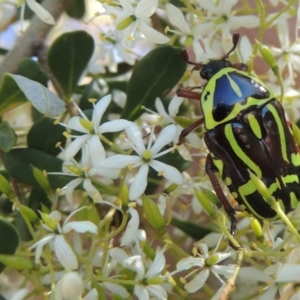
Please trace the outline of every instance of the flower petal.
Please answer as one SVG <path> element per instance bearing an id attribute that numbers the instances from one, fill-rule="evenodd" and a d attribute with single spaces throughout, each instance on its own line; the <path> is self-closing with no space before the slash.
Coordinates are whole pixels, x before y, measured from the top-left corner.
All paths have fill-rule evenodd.
<path id="1" fill-rule="evenodd" d="M 73 192 L 76 187 L 85 179 L 82 178 L 77 178 L 68 183 L 65 190 L 65 194 L 66 198 L 69 203 L 73 203 Z"/>
<path id="2" fill-rule="evenodd" d="M 104 282 L 103 285 L 114 294 L 120 295 L 119 296 L 123 299 L 127 299 L 130 295 L 126 289 L 122 286 L 118 284 L 106 282 Z M 98 299 L 97 297 L 96 299 Z"/>
<path id="3" fill-rule="evenodd" d="M 149 300 L 150 299 L 148 291 L 144 286 L 140 285 L 135 285 L 134 290 L 134 294 L 136 295 L 137 299 Z"/>
<path id="4" fill-rule="evenodd" d="M 130 187 L 129 192 L 129 199 L 131 200 L 135 200 L 141 196 L 144 192 L 146 188 L 147 184 L 147 177 L 149 169 L 149 165 L 147 164 L 143 164 L 140 168 Z"/>
<path id="5" fill-rule="evenodd" d="M 48 234 L 36 243 L 30 247 L 30 249 L 34 249 L 36 246 L 35 259 L 35 263 L 40 264 L 40 259 L 44 245 L 45 245 L 51 241 L 51 240 L 55 238 L 55 234 Z"/>
<path id="6" fill-rule="evenodd" d="M 92 162 L 92 166 L 98 167 L 98 169 L 101 165 L 101 162 L 105 160 L 106 156 L 106 153 L 104 148 L 98 136 L 99 135 L 93 135 L 88 141 L 86 147 L 84 147 L 85 151 L 88 153 L 84 154 L 88 156 L 91 158 Z"/>
<path id="7" fill-rule="evenodd" d="M 98 293 L 96 289 L 97 288 L 94 288 L 88 292 L 83 298 L 83 300 L 98 300 Z"/>
<path id="8" fill-rule="evenodd" d="M 129 256 L 128 255 L 123 249 L 116 247 L 114 248 L 109 250 L 109 255 L 116 261 L 121 264 L 122 264 L 124 260 L 128 259 Z"/>
<path id="9" fill-rule="evenodd" d="M 153 296 L 155 297 L 150 299 L 168 299 L 168 296 L 166 291 L 163 286 L 159 285 L 148 285 L 147 288 L 148 291 L 151 296 Z"/>
<path id="10" fill-rule="evenodd" d="M 104 123 L 100 126 L 98 131 L 99 133 L 114 132 L 122 131 L 126 129 L 128 127 L 133 125 L 134 123 L 130 121 L 123 119 L 117 119 L 119 120 L 115 120 Z"/>
<path id="11" fill-rule="evenodd" d="M 78 137 L 73 141 L 70 144 L 67 148 L 65 152 L 65 160 L 69 160 L 75 156 L 82 147 L 84 143 L 88 141 L 88 140 L 93 136 L 89 134 L 85 134 L 83 135 Z"/>
<path id="12" fill-rule="evenodd" d="M 166 12 L 170 22 L 171 22 L 172 25 L 176 27 L 182 32 L 186 35 L 190 35 L 191 34 L 191 30 L 190 27 L 186 21 L 183 14 L 181 10 L 174 6 L 174 5 L 167 3 L 166 6 Z"/>
<path id="13" fill-rule="evenodd" d="M 180 185 L 183 184 L 183 177 L 181 173 L 175 168 L 174 167 L 161 162 L 156 160 L 154 160 L 150 162 L 150 166 L 154 169 L 159 173 L 161 173 L 163 177 L 172 182 Z"/>
<path id="14" fill-rule="evenodd" d="M 84 133 L 88 134 L 89 132 L 89 130 L 82 126 L 81 122 L 79 121 L 83 119 L 82 118 L 78 116 L 75 116 L 71 118 L 68 122 L 66 127 L 73 130 Z"/>
<path id="15" fill-rule="evenodd" d="M 54 245 L 55 253 L 58 259 L 61 264 L 65 269 L 74 270 L 78 268 L 78 262 L 76 257 L 72 249 L 66 241 L 63 235 L 56 235 L 54 241 Z"/>
<path id="16" fill-rule="evenodd" d="M 77 231 L 75 232 L 82 233 L 89 232 L 95 234 L 97 234 L 98 229 L 96 225 L 93 223 L 89 221 L 73 221 L 65 224 L 62 229 L 62 233 L 66 234 L 72 230 Z"/>
<path id="17" fill-rule="evenodd" d="M 153 262 L 149 268 L 145 276 L 145 277 L 150 278 L 156 276 L 164 269 L 166 262 L 166 260 L 164 254 L 164 250 L 160 250 L 156 252 L 156 254 L 155 258 Z"/>
<path id="18" fill-rule="evenodd" d="M 134 125 L 127 128 L 126 129 L 126 133 L 129 140 L 133 143 L 136 148 L 137 149 L 133 149 L 141 156 L 142 156 L 144 151 L 146 150 L 142 136 L 139 128 L 134 124 Z"/>
<path id="19" fill-rule="evenodd" d="M 155 30 L 144 22 L 138 20 L 138 26 L 141 32 L 144 34 L 145 38 L 155 43 L 160 44 L 164 44 L 168 42 L 169 42 L 170 39 L 159 32 Z"/>
<path id="20" fill-rule="evenodd" d="M 106 96 L 100 99 L 97 103 L 94 108 L 92 119 L 93 123 L 95 127 L 99 127 L 102 117 L 107 108 L 111 101 L 112 96 L 110 95 L 106 95 Z"/>
<path id="21" fill-rule="evenodd" d="M 95 203 L 102 201 L 103 201 L 103 199 L 100 193 L 93 185 L 90 179 L 85 179 L 83 182 L 83 188 L 87 191 L 88 195 L 92 198 Z"/>
<path id="22" fill-rule="evenodd" d="M 158 1 L 156 0 L 141 0 L 137 5 L 135 12 L 135 16 L 138 18 L 148 18 L 154 14 L 156 10 L 158 5 Z"/>
<path id="23" fill-rule="evenodd" d="M 168 108 L 169 113 L 171 117 L 175 117 L 179 111 L 179 109 L 184 100 L 184 98 L 183 97 L 179 97 L 176 95 L 175 95 L 170 102 Z"/>
<path id="24" fill-rule="evenodd" d="M 117 154 L 118 155 L 114 155 L 106 159 L 102 162 L 100 167 L 121 169 L 127 167 L 130 165 L 141 163 L 142 163 L 141 158 L 138 156 L 127 155 Z"/>
<path id="25" fill-rule="evenodd" d="M 38 3 L 34 0 L 26 0 L 26 2 L 30 9 L 42 20 L 46 23 L 52 25 L 56 24 L 55 23 L 55 21 L 52 15 L 46 10 Z"/>
<path id="26" fill-rule="evenodd" d="M 300 265 L 292 264 L 287 263 L 287 264 L 282 265 L 281 269 L 280 267 L 279 269 L 276 276 L 276 282 L 299 282 L 300 280 Z"/>
<path id="27" fill-rule="evenodd" d="M 124 10 L 128 13 L 130 13 L 134 14 L 134 10 L 132 5 L 130 1 L 128 0 L 121 0 L 119 1 Z"/>
<path id="28" fill-rule="evenodd" d="M 160 133 L 155 143 L 151 148 L 151 151 L 154 157 L 164 146 L 165 146 L 172 142 L 174 139 L 176 135 L 177 130 L 176 129 L 176 125 L 172 124 L 164 128 Z"/>
<path id="29" fill-rule="evenodd" d="M 204 269 L 198 274 L 189 282 L 183 287 L 190 293 L 193 293 L 202 288 L 202 287 L 205 283 L 210 273 L 208 269 Z"/>
<path id="30" fill-rule="evenodd" d="M 176 265 L 176 269 L 179 271 L 186 270 L 195 267 L 203 267 L 205 262 L 203 258 L 201 257 L 191 257 L 191 256 L 182 259 L 178 261 Z"/>
<path id="31" fill-rule="evenodd" d="M 135 209 L 131 208 L 128 211 L 131 216 L 131 217 L 126 227 L 125 233 L 124 234 L 121 240 L 121 246 L 124 246 L 129 244 L 137 235 L 139 224 L 139 215 Z"/>
<path id="32" fill-rule="evenodd" d="M 122 266 L 123 264 L 123 267 L 127 268 L 136 272 L 139 279 L 140 280 L 142 280 L 143 279 L 145 274 L 145 270 L 142 258 L 140 255 L 134 255 L 124 260 Z"/>

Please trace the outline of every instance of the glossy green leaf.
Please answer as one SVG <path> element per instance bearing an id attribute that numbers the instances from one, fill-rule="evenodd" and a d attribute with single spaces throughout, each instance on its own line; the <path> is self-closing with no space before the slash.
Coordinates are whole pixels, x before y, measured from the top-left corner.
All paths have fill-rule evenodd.
<path id="1" fill-rule="evenodd" d="M 1 240 L 0 247 L 0 254 L 14 254 L 18 246 L 19 242 L 19 236 L 16 229 L 15 228 L 12 224 L 3 218 L 0 217 L 0 242 Z M 6 266 L 1 263 L 0 264 L 0 273 L 2 272 L 5 267 Z"/>
<path id="2" fill-rule="evenodd" d="M 38 168 L 47 172 L 62 172 L 62 165 L 63 161 L 58 158 L 38 150 L 27 148 L 20 148 L 18 149 L 14 149 L 7 153 L 3 157 L 3 163 L 6 169 L 12 177 L 16 178 L 19 181 L 29 185 L 37 188 L 41 188 L 40 186 L 34 177 L 31 164 L 32 165 Z M 55 189 L 59 187 L 61 188 L 74 178 L 69 176 L 57 175 L 53 176 L 49 175 L 48 177 L 52 188 Z"/>
<path id="3" fill-rule="evenodd" d="M 1 82 L 0 89 L 0 114 L 12 109 L 17 106 L 26 102 L 26 101 L 30 101 L 34 107 L 42 113 L 49 116 L 54 117 L 59 115 L 65 111 L 65 103 L 60 99 L 53 93 L 44 86 L 39 83 L 22 76 L 6 73 L 3 77 Z"/>
<path id="4" fill-rule="evenodd" d="M 94 48 L 94 40 L 86 31 L 74 31 L 63 34 L 55 40 L 48 52 L 48 64 L 52 73 L 58 81 L 64 92 L 67 99 L 69 99 L 72 94 L 75 90 L 79 79 L 86 67 L 92 55 Z"/>
<path id="5" fill-rule="evenodd" d="M 172 218 L 171 223 L 174 226 L 178 228 L 184 232 L 184 233 L 193 238 L 196 240 L 199 240 L 203 238 L 208 234 L 214 231 L 206 227 L 200 226 L 192 222 L 184 221 L 174 218 Z"/>
<path id="6" fill-rule="evenodd" d="M 85 1 L 83 0 L 72 0 L 70 5 L 67 11 L 67 14 L 71 17 L 77 19 L 82 19 L 85 13 Z"/>
<path id="7" fill-rule="evenodd" d="M 57 155 L 61 152 L 60 148 L 56 147 L 56 143 L 60 142 L 63 148 L 66 141 L 66 137 L 62 135 L 65 130 L 65 128 L 59 124 L 55 125 L 53 119 L 48 117 L 43 117 L 34 124 L 31 128 L 28 134 L 27 139 L 27 144 L 29 148 L 37 149 L 49 154 Z"/>
<path id="8" fill-rule="evenodd" d="M 7 121 L 3 121 L 0 125 L 0 148 L 5 152 L 9 152 L 11 148 L 15 145 L 17 138 L 17 137 L 14 131 L 10 125 Z"/>
<path id="9" fill-rule="evenodd" d="M 179 57 L 180 49 L 169 46 L 165 46 L 154 49 L 142 59 L 138 63 L 135 67 L 128 86 L 126 106 L 125 107 L 121 117 L 130 120 L 136 120 L 143 112 L 142 106 L 149 108 L 153 108 L 156 97 L 161 97 L 169 92 L 178 82 L 183 75 L 186 69 L 186 63 Z"/>
<path id="10" fill-rule="evenodd" d="M 36 81 L 45 86 L 47 86 L 48 78 L 48 77 L 45 71 L 43 70 L 38 62 L 29 58 L 25 58 L 21 60 L 20 61 L 18 67 L 18 74 L 32 80 Z"/>

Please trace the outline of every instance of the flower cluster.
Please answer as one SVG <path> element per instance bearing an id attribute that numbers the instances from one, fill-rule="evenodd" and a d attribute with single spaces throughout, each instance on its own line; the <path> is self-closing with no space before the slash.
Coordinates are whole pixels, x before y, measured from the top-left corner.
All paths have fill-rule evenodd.
<path id="1" fill-rule="evenodd" d="M 300 179 L 298 148 L 300 144 L 299 119 L 300 42 L 297 34 L 300 17 L 299 3 L 294 0 L 257 1 L 252 4 L 238 0 L 207 1 L 207 0 L 182 1 L 180 3 L 152 0 L 86 1 L 85 7 L 74 2 L 56 23 L 59 7 L 49 10 L 34 0 L 19 1 L 21 22 L 28 18 L 26 4 L 38 16 L 41 28 L 37 36 L 44 36 L 45 24 L 54 26 L 45 43 L 49 49 L 45 60 L 44 46 L 29 45 L 32 50 L 24 49 L 35 59 L 20 61 L 18 74 L 5 74 L 0 87 L 3 102 L 1 105 L 0 146 L 4 164 L 0 173 L 0 239 L 9 241 L 9 248 L 0 245 L 0 272 L 9 267 L 21 272 L 14 286 L 8 283 L 3 297 L 14 299 L 36 299 L 49 296 L 49 299 L 66 300 L 118 299 L 167 299 L 173 297 L 190 299 L 295 299 L 299 297 L 300 259 L 299 210 Z M 201 71 L 207 61 L 231 60 L 233 76 L 221 70 L 219 79 L 207 83 L 211 75 Z M 14 26 L 15 18 L 9 17 L 15 12 L 11 3 L 3 3 L 3 24 L 0 27 L 0 41 L 7 34 L 6 27 Z M 274 92 L 289 119 L 287 126 L 282 111 L 262 102 Z M 27 100 L 40 112 L 35 115 L 22 108 L 15 115 L 6 113 Z M 269 96 L 258 100 L 254 97 L 242 97 L 245 88 L 249 93 L 260 89 L 259 97 L 270 86 Z M 211 142 L 224 145 L 224 140 L 229 143 L 214 154 L 207 150 Z M 250 153 L 253 141 L 262 153 Z M 221 101 L 222 111 L 215 110 L 214 101 Z M 248 196 L 254 194 L 262 201 L 250 202 Z M 224 86 L 226 80 L 231 89 L 229 100 Z M 27 143 L 15 136 L 27 133 Z M 193 72 L 186 70 L 186 62 L 194 66 Z M 269 214 L 271 220 L 254 218 Z M 237 113 L 234 122 L 226 116 Z M 226 153 L 226 163 L 217 154 Z M 269 158 L 267 162 L 257 159 L 258 156 Z M 213 131 L 206 124 L 213 124 Z"/>

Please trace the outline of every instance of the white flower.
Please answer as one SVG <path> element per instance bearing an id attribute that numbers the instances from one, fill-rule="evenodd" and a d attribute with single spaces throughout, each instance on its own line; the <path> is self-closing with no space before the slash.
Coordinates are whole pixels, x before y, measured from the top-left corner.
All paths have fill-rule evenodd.
<path id="1" fill-rule="evenodd" d="M 222 46 L 229 44 L 229 48 L 231 48 L 232 33 L 229 31 L 239 29 L 242 27 L 251 28 L 256 28 L 259 24 L 259 17 L 252 15 L 246 15 L 236 16 L 232 14 L 232 9 L 237 2 L 237 0 L 225 0 L 217 2 L 204 0 L 197 0 L 201 8 L 206 10 L 208 14 L 204 17 L 204 21 L 197 26 L 197 28 L 203 35 L 208 34 L 212 38 L 216 32 L 221 31 L 222 33 Z"/>
<path id="2" fill-rule="evenodd" d="M 100 125 L 101 120 L 104 113 L 111 101 L 111 95 L 107 95 L 98 101 L 96 105 L 93 102 L 94 108 L 91 122 L 78 106 L 77 108 L 81 116 L 82 117 L 76 116 L 71 118 L 67 124 L 58 123 L 72 130 L 74 130 L 83 133 L 83 135 L 77 136 L 70 136 L 76 139 L 70 143 L 65 152 L 65 159 L 69 160 L 74 157 L 79 150 L 86 144 L 85 149 L 87 153 L 83 154 L 90 158 L 91 161 L 90 164 L 96 167 L 100 167 L 100 163 L 105 159 L 106 155 L 105 150 L 100 140 L 100 135 L 106 132 L 114 132 L 121 131 L 132 124 L 132 122 L 122 119 L 110 121 Z"/>
<path id="3" fill-rule="evenodd" d="M 138 155 L 124 155 L 118 154 L 110 157 L 103 161 L 102 165 L 103 167 L 120 169 L 125 167 L 134 168 L 139 167 L 139 170 L 130 187 L 129 194 L 129 200 L 135 200 L 142 195 L 146 188 L 147 184 L 147 177 L 149 169 L 149 166 L 156 170 L 159 174 L 163 176 L 168 180 L 179 185 L 182 184 L 183 180 L 181 173 L 175 168 L 159 161 L 154 159 L 169 152 L 173 149 L 171 148 L 159 153 L 162 148 L 172 142 L 176 133 L 176 125 L 170 125 L 164 128 L 159 135 L 155 143 L 152 146 L 153 130 L 150 136 L 150 140 L 146 149 L 140 130 L 136 125 L 134 125 L 127 128 L 126 131 L 130 143 L 132 143 L 132 147 L 137 154 Z"/>
<path id="4" fill-rule="evenodd" d="M 176 96 L 174 96 L 170 102 L 168 108 L 168 114 L 166 111 L 162 102 L 159 98 L 156 98 L 155 102 L 155 106 L 158 113 L 163 119 L 161 123 L 164 124 L 176 124 L 175 118 L 179 110 L 180 105 L 181 105 L 184 100 L 184 98 Z M 204 146 L 202 140 L 193 132 L 191 132 L 186 138 L 186 139 L 190 145 L 194 148 L 198 149 Z M 178 147 L 178 150 L 180 154 L 184 159 L 192 161 L 193 160 L 188 150 L 184 144 L 183 144 Z M 177 131 L 176 136 L 173 142 L 178 144 L 178 139 L 180 135 L 180 134 L 184 128 L 179 125 L 176 125 L 176 129 Z"/>
<path id="5" fill-rule="evenodd" d="M 124 268 L 127 268 L 136 272 L 136 278 L 140 283 L 139 285 L 135 285 L 134 289 L 134 293 L 138 299 L 149 300 L 151 296 L 159 299 L 163 300 L 167 299 L 167 294 L 165 289 L 161 285 L 165 280 L 165 276 L 162 276 L 161 273 L 165 267 L 166 260 L 164 254 L 165 248 L 161 250 L 157 250 L 155 254 L 155 258 L 153 262 L 149 264 L 145 263 L 143 256 L 139 255 L 129 256 L 123 249 L 119 248 L 114 248 L 109 251 L 110 256 L 114 259 L 119 263 L 123 265 Z M 151 278 L 155 278 L 156 284 L 151 283 Z"/>
<path id="6" fill-rule="evenodd" d="M 276 57 L 276 60 L 280 71 L 284 73 L 285 67 L 288 72 L 288 78 L 292 87 L 294 84 L 294 77 L 295 79 L 294 71 L 300 72 L 300 54 L 299 56 L 300 50 L 300 44 L 298 40 L 291 42 L 289 36 L 289 26 L 286 20 L 285 20 L 280 23 L 277 26 L 278 33 L 278 37 L 280 42 L 280 48 L 274 47 L 270 48 L 272 52 Z"/>
<path id="7" fill-rule="evenodd" d="M 185 37 L 184 45 L 188 46 L 192 45 L 197 61 L 205 61 L 210 51 L 210 49 L 207 44 L 202 38 L 202 34 L 197 25 L 190 26 L 185 19 L 184 15 L 180 9 L 169 3 L 166 3 L 166 12 L 169 19 L 172 25 L 176 27 L 180 31 L 168 30 L 175 33 L 175 34 L 182 35 Z M 206 49 L 205 54 L 199 42 L 200 38 L 205 45 L 206 43 Z M 211 57 L 215 56 L 212 53 Z"/>
<path id="8" fill-rule="evenodd" d="M 199 272 L 192 280 L 185 284 L 184 288 L 190 293 L 193 293 L 202 288 L 206 281 L 211 271 L 223 285 L 224 282 L 219 275 L 222 275 L 228 278 L 232 275 L 235 269 L 235 265 L 226 265 L 228 266 L 216 265 L 220 262 L 231 256 L 233 254 L 232 252 L 224 253 L 220 253 L 216 252 L 211 255 L 209 254 L 207 245 L 201 242 L 195 244 L 202 254 L 203 255 L 197 254 L 197 256 L 192 256 L 182 259 L 177 263 L 176 268 L 177 272 L 188 269 L 193 268 L 199 268 Z M 189 275 L 182 280 L 186 281 L 185 280 Z M 193 271 L 191 274 L 195 272 Z"/>
<path id="9" fill-rule="evenodd" d="M 167 37 L 155 30 L 150 26 L 151 21 L 149 16 L 152 16 L 156 10 L 158 5 L 158 0 L 141 0 L 135 7 L 131 4 L 130 0 L 120 0 L 121 7 L 120 9 L 104 4 L 103 5 L 107 12 L 116 18 L 115 25 L 116 23 L 116 29 L 122 32 L 123 36 L 123 44 L 128 48 L 133 48 L 135 45 L 135 41 L 140 33 L 148 40 L 158 44 L 163 44 L 168 42 L 170 40 Z"/>
<path id="10" fill-rule="evenodd" d="M 43 21 L 48 24 L 53 25 L 55 24 L 55 21 L 51 14 L 46 10 L 43 8 L 44 7 L 34 0 L 24 0 L 24 3 L 22 4 L 21 19 L 22 23 L 24 19 L 25 6 L 26 2 L 27 4 L 32 11 Z M 22 28 L 23 30 L 23 26 L 22 24 Z"/>
<path id="11" fill-rule="evenodd" d="M 89 221 L 76 221 L 68 222 L 71 217 L 80 210 L 87 207 L 82 207 L 76 210 L 69 215 L 64 222 L 61 228 L 59 222 L 61 219 L 61 213 L 57 211 L 54 211 L 48 215 L 41 213 L 42 219 L 46 222 L 43 226 L 47 230 L 52 232 L 44 237 L 32 246 L 29 248 L 32 249 L 36 248 L 35 259 L 35 263 L 40 263 L 40 258 L 42 254 L 43 248 L 46 244 L 50 243 L 53 248 L 57 258 L 61 265 L 66 269 L 70 270 L 74 270 L 78 268 L 78 262 L 76 257 L 72 249 L 68 243 L 65 239 L 65 235 L 72 230 L 78 233 L 82 233 L 89 232 L 97 235 L 97 226 Z"/>
<path id="12" fill-rule="evenodd" d="M 102 265 L 98 263 L 103 261 L 103 249 L 99 248 L 99 250 L 96 254 L 96 256 L 93 261 L 93 267 L 94 266 L 98 268 L 101 267 L 101 271 L 103 278 L 108 278 L 108 280 L 107 281 L 103 280 L 103 282 L 99 284 L 111 292 L 111 293 L 119 295 L 122 299 L 127 299 L 130 295 L 126 289 L 125 288 L 125 287 L 120 284 L 112 282 L 109 281 L 110 277 L 114 278 L 115 276 L 116 271 L 117 261 L 108 256 L 106 252 L 105 253 L 106 260 Z M 97 262 L 96 265 L 94 262 Z M 95 300 L 99 298 L 97 296 L 97 298 Z M 113 273 L 112 275 L 110 274 Z"/>
<path id="13" fill-rule="evenodd" d="M 105 168 L 101 168 L 89 167 L 88 162 L 84 162 L 86 157 L 85 153 L 88 151 L 83 151 L 83 156 L 82 161 L 79 165 L 73 158 L 71 161 L 65 161 L 63 164 L 63 171 L 65 172 L 59 173 L 47 173 L 51 175 L 55 174 L 71 176 L 76 178 L 68 183 L 65 188 L 66 198 L 70 204 L 73 203 L 73 192 L 75 188 L 81 184 L 88 194 L 96 203 L 103 202 L 102 197 L 98 189 L 94 186 L 93 181 L 97 180 L 101 175 L 101 184 L 110 184 L 112 179 L 118 178 L 118 173 L 114 170 Z M 83 149 L 87 146 L 83 145 Z"/>
<path id="14" fill-rule="evenodd" d="M 268 267 L 263 271 L 260 270 L 254 267 L 242 267 L 239 272 L 238 276 L 244 279 L 249 280 L 255 282 L 264 282 L 265 285 L 262 291 L 263 293 L 256 299 L 263 300 L 274 299 L 280 286 L 278 285 L 281 283 L 300 282 L 300 264 L 293 264 L 287 263 L 283 264 L 279 262 L 275 264 Z"/>
<path id="15" fill-rule="evenodd" d="M 99 45 L 93 56 L 88 65 L 88 69 L 90 73 L 94 74 L 101 73 L 105 73 L 107 72 L 105 67 L 107 67 L 109 71 L 114 73 L 118 71 L 118 64 L 125 62 L 130 65 L 134 65 L 136 58 L 136 54 L 135 54 L 124 47 L 121 43 L 122 34 L 116 31 L 113 37 L 107 39 L 103 38 L 104 39 Z"/>

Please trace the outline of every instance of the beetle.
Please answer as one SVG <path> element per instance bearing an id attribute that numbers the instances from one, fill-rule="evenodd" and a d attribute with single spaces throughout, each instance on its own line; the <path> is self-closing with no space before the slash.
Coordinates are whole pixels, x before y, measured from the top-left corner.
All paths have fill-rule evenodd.
<path id="1" fill-rule="evenodd" d="M 281 205 L 287 213 L 296 207 L 300 194 L 299 180 L 300 176 L 300 160 L 299 149 L 290 126 L 286 119 L 282 105 L 276 100 L 274 92 L 267 87 L 261 80 L 251 73 L 247 73 L 247 65 L 241 63 L 233 64 L 228 59 L 229 55 L 235 50 L 239 39 L 239 34 L 234 34 L 232 38 L 233 46 L 221 59 L 213 59 L 204 64 L 190 61 L 185 50 L 182 55 L 185 61 L 194 66 L 193 70 L 199 70 L 201 77 L 208 81 L 201 87 L 177 89 L 177 96 L 193 99 L 200 99 L 203 117 L 181 132 L 179 139 L 179 144 L 184 142 L 186 136 L 198 127 L 203 124 L 205 128 L 204 139 L 209 152 L 206 159 L 205 168 L 216 194 L 224 208 L 231 221 L 230 233 L 234 235 L 236 227 L 235 211 L 226 197 L 215 174 L 219 174 L 238 204 L 259 219 L 267 219 L 272 220 L 278 218 L 276 213 L 267 203 L 250 178 L 249 171 L 256 175 L 266 186 L 271 194 Z M 202 88 L 200 92 L 193 91 L 198 88 Z"/>

